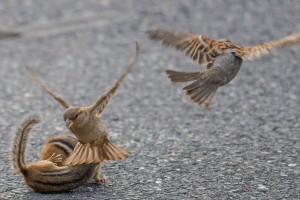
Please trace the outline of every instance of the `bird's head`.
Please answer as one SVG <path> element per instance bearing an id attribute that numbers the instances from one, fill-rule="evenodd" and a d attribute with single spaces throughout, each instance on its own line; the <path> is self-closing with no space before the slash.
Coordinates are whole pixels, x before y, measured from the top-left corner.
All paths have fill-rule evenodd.
<path id="1" fill-rule="evenodd" d="M 71 107 L 66 109 L 63 115 L 64 120 L 67 128 L 71 130 L 72 131 L 85 128 L 85 127 L 89 126 L 90 118 L 91 114 L 87 111 L 88 110 L 81 107 Z"/>
<path id="2" fill-rule="evenodd" d="M 66 127 L 74 133 L 83 132 L 88 131 L 93 129 L 98 125 L 101 120 L 100 121 L 99 116 L 109 102 L 110 98 L 107 97 L 107 95 L 103 95 L 105 96 L 99 99 L 100 101 L 90 106 L 86 107 L 75 107 L 71 106 L 69 107 L 64 111 L 63 118 L 65 122 Z M 116 91 L 112 91 L 113 94 Z M 109 95 L 110 93 L 112 97 L 112 95 L 110 92 Z"/>

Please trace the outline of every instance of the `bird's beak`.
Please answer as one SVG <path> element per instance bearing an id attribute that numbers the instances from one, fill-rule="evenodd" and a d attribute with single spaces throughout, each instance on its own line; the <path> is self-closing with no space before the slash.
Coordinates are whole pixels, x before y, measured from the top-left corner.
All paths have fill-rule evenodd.
<path id="1" fill-rule="evenodd" d="M 73 125 L 73 121 L 68 119 L 66 119 L 66 123 L 65 121 L 67 128 L 69 128 Z"/>

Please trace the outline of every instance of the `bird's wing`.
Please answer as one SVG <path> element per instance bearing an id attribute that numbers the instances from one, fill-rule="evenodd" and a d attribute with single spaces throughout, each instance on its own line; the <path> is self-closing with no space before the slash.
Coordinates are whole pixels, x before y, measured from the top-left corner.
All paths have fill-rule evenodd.
<path id="1" fill-rule="evenodd" d="M 218 53 L 214 47 L 213 49 L 213 43 L 217 42 L 216 41 L 206 36 L 202 35 L 198 36 L 192 33 L 182 33 L 184 32 L 174 33 L 170 32 L 163 29 L 157 29 L 155 30 L 151 30 L 147 31 L 148 37 L 153 40 L 161 41 L 163 45 L 170 47 L 173 47 L 181 51 L 182 51 L 193 60 L 200 64 L 208 64 L 212 63 L 214 59 L 218 54 Z"/>
<path id="2" fill-rule="evenodd" d="M 66 108 L 66 109 L 70 107 L 70 104 L 63 98 L 54 92 L 42 79 L 39 74 L 39 73 L 32 69 L 28 67 L 25 68 L 30 72 L 31 76 L 36 82 L 40 84 L 43 89 L 57 101 L 65 108 Z"/>
<path id="3" fill-rule="evenodd" d="M 253 60 L 257 59 L 266 54 L 272 53 L 271 52 L 271 51 L 277 48 L 285 47 L 293 45 L 300 44 L 300 33 L 295 33 L 279 39 L 269 42 L 264 43 L 259 45 L 254 46 L 240 47 L 236 48 L 234 51 L 235 55 L 242 58 L 244 60 Z"/>
<path id="4" fill-rule="evenodd" d="M 120 83 L 129 72 L 131 69 L 135 64 L 138 58 L 139 52 L 140 51 L 138 43 L 136 43 L 136 51 L 135 55 L 131 58 L 125 69 L 121 75 L 116 81 L 110 89 L 103 95 L 97 100 L 97 102 L 90 106 L 89 107 L 91 113 L 95 113 L 97 115 L 101 114 L 108 104 L 111 98 L 112 98 L 116 91 Z"/>

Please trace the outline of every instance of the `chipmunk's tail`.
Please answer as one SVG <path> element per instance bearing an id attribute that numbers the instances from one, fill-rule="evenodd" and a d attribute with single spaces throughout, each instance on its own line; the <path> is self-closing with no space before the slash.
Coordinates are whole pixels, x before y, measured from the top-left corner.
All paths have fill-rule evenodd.
<path id="1" fill-rule="evenodd" d="M 14 141 L 13 146 L 12 157 L 13 165 L 16 171 L 23 174 L 25 173 L 27 168 L 26 166 L 26 162 L 24 161 L 26 145 L 28 138 L 30 132 L 33 126 L 39 122 L 39 118 L 37 116 L 33 115 L 29 117 L 21 124 L 21 125 L 17 131 Z"/>

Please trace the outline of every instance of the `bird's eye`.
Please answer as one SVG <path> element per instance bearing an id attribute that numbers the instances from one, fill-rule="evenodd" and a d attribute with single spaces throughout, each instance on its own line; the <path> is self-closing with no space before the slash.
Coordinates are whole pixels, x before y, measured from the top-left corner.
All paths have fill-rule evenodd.
<path id="1" fill-rule="evenodd" d="M 75 119 L 83 112 L 79 112 L 74 115 L 74 119 Z"/>

